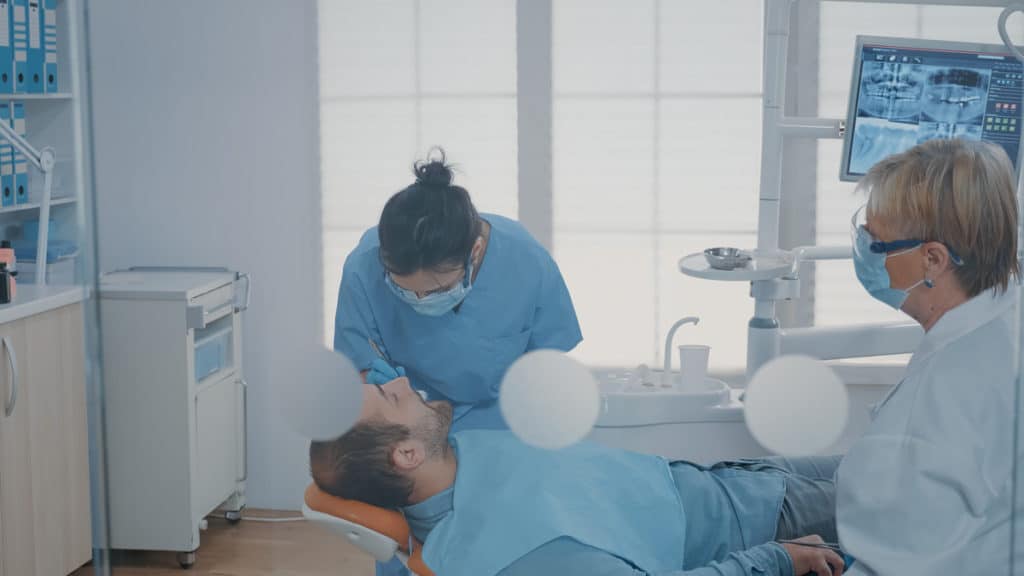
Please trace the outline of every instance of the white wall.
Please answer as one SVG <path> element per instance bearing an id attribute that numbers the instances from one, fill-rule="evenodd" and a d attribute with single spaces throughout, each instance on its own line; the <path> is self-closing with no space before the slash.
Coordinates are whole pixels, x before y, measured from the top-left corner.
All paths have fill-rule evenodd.
<path id="1" fill-rule="evenodd" d="M 308 477 L 304 441 L 289 431 L 275 400 L 280 390 L 302 374 L 298 342 L 321 342 L 320 221 L 316 15 L 315 0 L 94 0 L 89 6 L 98 238 L 101 271 L 134 265 L 220 265 L 253 273 L 253 301 L 245 321 L 244 366 L 249 382 L 249 506 L 297 509 Z"/>

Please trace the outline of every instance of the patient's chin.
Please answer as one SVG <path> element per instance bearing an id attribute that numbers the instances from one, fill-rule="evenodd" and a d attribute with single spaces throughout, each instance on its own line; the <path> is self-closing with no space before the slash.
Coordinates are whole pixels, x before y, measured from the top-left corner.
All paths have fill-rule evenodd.
<path id="1" fill-rule="evenodd" d="M 423 441 L 427 447 L 429 453 L 432 457 L 445 454 L 448 448 L 448 436 L 452 419 L 453 409 L 449 403 L 441 401 L 425 403 L 431 412 L 424 414 L 417 426 L 413 428 L 413 435 Z"/>
<path id="2" fill-rule="evenodd" d="M 451 404 L 445 401 L 436 401 L 428 403 L 428 406 L 434 410 L 437 414 L 440 422 L 446 431 L 451 425 L 453 413 L 453 408 Z"/>

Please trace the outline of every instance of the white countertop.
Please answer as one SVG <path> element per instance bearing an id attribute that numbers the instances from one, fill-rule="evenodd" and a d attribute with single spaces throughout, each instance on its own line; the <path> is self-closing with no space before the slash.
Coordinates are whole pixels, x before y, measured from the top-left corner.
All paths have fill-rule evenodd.
<path id="1" fill-rule="evenodd" d="M 15 300 L 8 304 L 0 304 L 0 324 L 14 321 L 80 302 L 85 299 L 86 293 L 84 286 L 39 286 L 31 284 L 19 284 L 17 287 Z"/>

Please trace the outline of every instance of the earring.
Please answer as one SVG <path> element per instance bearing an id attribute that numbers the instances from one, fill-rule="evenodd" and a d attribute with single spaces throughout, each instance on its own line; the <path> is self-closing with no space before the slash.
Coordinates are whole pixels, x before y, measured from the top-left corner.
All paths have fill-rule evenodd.
<path id="1" fill-rule="evenodd" d="M 935 287 L 935 284 L 933 280 L 926 278 L 925 278 L 923 283 L 926 287 L 930 289 Z"/>

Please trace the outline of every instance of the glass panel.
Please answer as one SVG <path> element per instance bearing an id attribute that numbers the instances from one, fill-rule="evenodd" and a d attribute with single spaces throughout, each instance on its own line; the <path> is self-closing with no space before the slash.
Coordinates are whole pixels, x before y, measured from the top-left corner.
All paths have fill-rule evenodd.
<path id="1" fill-rule="evenodd" d="M 661 178 L 658 196 L 658 225 L 664 230 L 693 232 L 700 231 L 753 231 L 756 227 L 760 156 L 761 98 L 740 99 L 670 98 L 661 101 L 660 141 L 658 148 Z"/>
<path id="2" fill-rule="evenodd" d="M 689 0 L 672 0 L 660 2 L 658 23 L 660 44 L 659 79 L 660 90 L 664 92 L 728 95 L 735 93 L 761 93 L 762 3 L 745 0 L 724 0 L 695 3 Z M 728 31 L 715 24 L 729 22 Z"/>
<path id="3" fill-rule="evenodd" d="M 365 229 L 325 229 L 323 235 L 323 264 L 324 276 L 323 281 L 324 337 L 324 342 L 327 347 L 333 347 L 335 322 L 334 313 L 337 307 L 339 289 L 342 276 L 342 270 L 345 259 L 350 252 L 355 249 L 365 232 Z"/>
<path id="4" fill-rule="evenodd" d="M 654 88 L 654 50 L 653 30 L 655 21 L 653 0 L 553 0 L 553 86 L 556 95 L 568 93 L 617 94 L 651 93 Z"/>
<path id="5" fill-rule="evenodd" d="M 416 105 L 413 99 L 385 99 L 369 101 L 342 101 L 324 102 L 321 108 L 321 163 L 323 222 L 326 227 L 367 227 L 376 224 L 381 210 L 389 197 L 413 181 L 411 167 L 416 155 Z"/>
<path id="6" fill-rule="evenodd" d="M 921 38 L 952 41 L 975 42 L 1001 45 L 996 23 L 1002 9 L 997 7 L 957 6 L 921 6 Z M 1010 23 L 1012 29 L 1012 19 Z"/>
<path id="7" fill-rule="evenodd" d="M 634 366 L 640 362 L 653 360 L 656 351 L 655 288 L 651 280 L 655 274 L 656 256 L 654 235 L 645 233 L 629 234 L 606 232 L 581 233 L 556 231 L 554 257 L 560 266 L 573 300 L 584 336 L 584 342 L 571 353 L 573 357 L 591 366 Z"/>
<path id="8" fill-rule="evenodd" d="M 92 93 L 91 70 L 83 64 L 92 61 L 88 41 L 92 24 L 86 16 L 84 3 L 61 2 L 56 14 L 58 58 L 74 56 L 57 71 L 61 90 L 72 93 L 72 98 L 45 106 L 26 106 L 26 124 L 45 125 L 29 143 L 40 147 L 42 136 L 57 156 L 57 176 L 54 180 L 55 191 L 64 181 L 65 191 L 77 201 L 51 210 L 56 227 L 48 242 L 69 240 L 80 247 L 69 277 L 60 278 L 52 264 L 45 275 L 48 287 L 32 286 L 19 274 L 22 284 L 13 302 L 17 305 L 33 298 L 33 290 L 66 291 L 69 284 L 84 292 L 84 300 L 71 306 L 50 310 L 25 320 L 44 327 L 49 318 L 62 316 L 57 334 L 49 334 L 44 342 L 28 343 L 45 353 L 32 352 L 26 369 L 17 377 L 33 388 L 23 401 L 32 401 L 33 427 L 50 435 L 59 430 L 61 440 L 47 445 L 32 437 L 30 444 L 36 443 L 33 458 L 59 467 L 46 470 L 47 477 L 33 478 L 32 493 L 19 494 L 20 499 L 32 502 L 34 518 L 49 517 L 36 524 L 34 534 L 25 518 L 16 518 L 13 528 L 35 537 L 36 558 L 47 558 L 35 572 L 103 576 L 111 574 L 106 423 L 104 416 L 106 393 L 102 356 L 98 281 L 100 269 L 95 173 L 90 104 Z M 7 574 L 19 573 L 20 568 L 12 565 L 8 548 L 0 551 L 0 563 Z M 0 511 L 1 530 L 12 531 L 9 509 Z M 9 478 L 1 478 L 0 491 L 10 488 Z M 34 167 L 30 167 L 31 177 L 45 181 Z M 56 396 L 43 391 L 54 383 Z M 0 470 L 11 471 L 9 462 L 0 466 Z M 52 368 L 40 370 L 39 360 Z M 39 284 L 40 275 L 35 273 L 33 283 Z"/>
<path id="9" fill-rule="evenodd" d="M 553 148 L 554 162 L 554 214 L 556 227 L 595 228 L 614 230 L 650 230 L 653 217 L 653 100 L 607 100 L 557 99 L 554 106 Z"/>
<path id="10" fill-rule="evenodd" d="M 327 99 L 344 96 L 395 95 L 410 95 L 416 91 L 415 54 L 416 23 L 415 18 L 416 0 L 383 0 L 370 2 L 326 1 L 318 2 L 320 85 L 321 96 Z"/>
<path id="11" fill-rule="evenodd" d="M 424 93 L 497 93 L 512 95 L 516 87 L 515 0 L 431 0 L 420 4 L 420 34 L 423 42 L 420 54 L 420 84 Z"/>
<path id="12" fill-rule="evenodd" d="M 894 36 L 899 37 L 917 37 L 919 33 L 919 7 L 911 5 L 864 4 L 852 2 L 822 2 L 821 7 L 819 45 L 820 49 L 819 80 L 819 94 L 840 94 L 844 96 L 849 91 L 856 35 Z"/>
<path id="13" fill-rule="evenodd" d="M 469 191 L 478 211 L 500 214 L 514 218 L 517 214 L 517 180 L 518 176 L 517 163 L 518 152 L 516 137 L 516 102 L 514 98 L 467 98 L 463 99 L 425 99 L 422 103 L 422 139 L 425 151 L 428 146 L 441 145 L 456 168 L 455 182 Z"/>
<path id="14" fill-rule="evenodd" d="M 816 225 L 819 245 L 823 243 L 822 236 L 838 237 L 843 245 L 850 244 L 850 221 L 856 210 L 867 202 L 866 194 L 857 190 L 857 184 L 853 182 L 843 182 L 838 179 L 842 152 L 842 140 L 819 140 L 818 147 L 817 196 Z"/>

